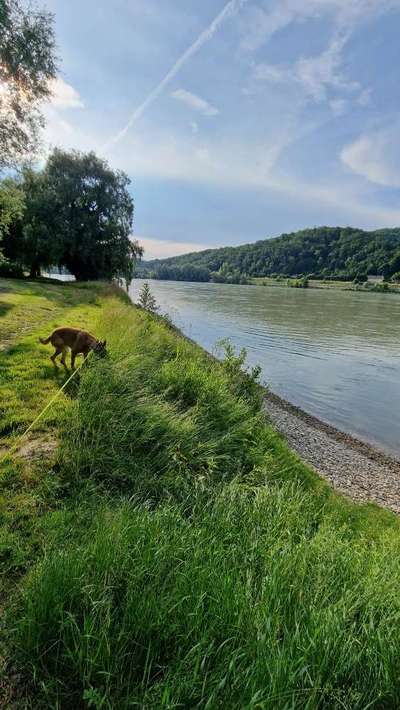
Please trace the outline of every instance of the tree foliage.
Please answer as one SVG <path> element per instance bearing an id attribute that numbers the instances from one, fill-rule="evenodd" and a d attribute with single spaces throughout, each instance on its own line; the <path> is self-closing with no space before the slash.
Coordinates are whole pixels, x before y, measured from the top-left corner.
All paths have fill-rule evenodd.
<path id="1" fill-rule="evenodd" d="M 33 152 L 37 147 L 39 130 L 43 123 L 40 107 L 40 102 L 51 94 L 50 80 L 56 76 L 55 44 L 52 15 L 20 0 L 0 0 L 0 81 L 2 89 L 0 93 L 0 167 L 14 165 Z"/>
<path id="2" fill-rule="evenodd" d="M 8 262 L 3 253 L 5 242 L 9 237 L 10 233 L 15 225 L 21 221 L 24 210 L 24 192 L 15 180 L 9 178 L 4 180 L 0 184 L 0 264 L 3 270 Z"/>
<path id="3" fill-rule="evenodd" d="M 142 249 L 137 242 L 130 239 L 133 216 L 133 201 L 128 189 L 129 179 L 124 173 L 113 170 L 93 153 L 83 154 L 76 152 L 69 153 L 56 149 L 49 158 L 43 171 L 23 170 L 21 186 L 24 196 L 24 218 L 15 220 L 4 240 L 4 253 L 11 260 L 30 270 L 31 277 L 38 276 L 42 268 L 53 265 L 65 266 L 78 280 L 123 278 L 128 282 L 132 278 L 136 259 L 142 255 Z"/>
<path id="4" fill-rule="evenodd" d="M 63 250 L 58 263 L 65 266 L 77 279 L 107 279 L 117 276 L 132 279 L 135 259 L 143 253 L 138 243 L 130 240 L 134 208 L 132 198 L 127 189 L 130 181 L 126 174 L 120 171 L 113 171 L 104 160 L 97 157 L 93 152 L 86 154 L 75 152 L 69 153 L 56 149 L 48 160 L 44 173 L 49 189 L 51 219 L 53 231 L 62 240 Z"/>
<path id="5" fill-rule="evenodd" d="M 43 173 L 36 172 L 29 168 L 25 168 L 22 172 L 20 181 L 13 180 L 16 191 L 23 195 L 23 211 L 15 215 L 3 240 L 4 253 L 9 261 L 29 270 L 31 278 L 39 275 L 41 269 L 58 263 L 62 252 L 61 241 L 53 231 L 52 224 L 50 189 Z"/>
<path id="6" fill-rule="evenodd" d="M 21 219 L 24 212 L 24 192 L 18 182 L 11 178 L 7 178 L 0 182 L 0 244 L 1 246 L 1 241 L 8 233 L 12 225 L 16 220 Z"/>
<path id="7" fill-rule="evenodd" d="M 148 271 L 145 267 L 142 271 L 149 277 L 163 280 L 184 281 L 206 282 L 210 280 L 210 274 L 208 269 L 203 267 L 194 265 L 189 263 L 181 266 L 170 265 L 161 263 L 155 270 Z M 137 274 L 140 278 L 141 271 Z"/>
<path id="8" fill-rule="evenodd" d="M 172 273 L 177 270 L 182 274 L 190 273 L 191 269 L 201 269 L 202 274 L 208 271 L 208 280 L 229 281 L 229 274 L 233 275 L 238 283 L 238 277 L 280 275 L 287 277 L 299 277 L 311 275 L 317 278 L 332 278 L 352 281 L 359 274 L 381 274 L 388 278 L 400 270 L 400 228 L 385 229 L 368 232 L 353 228 L 329 227 L 320 227 L 282 235 L 278 238 L 268 239 L 237 247 L 228 247 L 187 254 L 163 260 L 154 260 L 142 266 L 142 271 L 146 270 L 159 278 L 166 278 L 165 274 Z"/>
<path id="9" fill-rule="evenodd" d="M 54 227 L 54 191 L 45 172 L 36 172 L 27 168 L 23 173 L 23 187 L 25 195 L 25 211 L 21 230 L 16 232 L 15 237 L 20 237 L 20 253 L 23 264 L 29 268 L 30 276 L 34 278 L 40 275 L 41 269 L 50 267 L 54 264 L 60 264 L 63 251 L 62 235 Z M 16 240 L 17 253 L 12 258 L 18 261 L 18 241 Z"/>

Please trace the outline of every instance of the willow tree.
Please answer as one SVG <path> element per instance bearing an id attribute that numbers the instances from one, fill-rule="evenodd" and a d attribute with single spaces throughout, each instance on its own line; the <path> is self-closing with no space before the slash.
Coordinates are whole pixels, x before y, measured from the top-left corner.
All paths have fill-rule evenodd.
<path id="1" fill-rule="evenodd" d="M 32 2 L 23 2 L 19 0 L 0 0 L 0 168 L 16 165 L 35 151 L 38 145 L 40 128 L 43 124 L 43 118 L 40 110 L 41 102 L 52 94 L 50 80 L 55 77 L 57 68 L 56 64 L 53 16 L 45 10 L 38 9 Z"/>
<path id="2" fill-rule="evenodd" d="M 78 280 L 123 278 L 128 282 L 132 278 L 136 260 L 142 255 L 143 251 L 139 244 L 131 238 L 134 208 L 133 200 L 128 189 L 130 180 L 124 172 L 111 169 L 106 161 L 98 157 L 94 153 L 66 152 L 57 148 L 49 157 L 43 172 L 44 189 L 43 194 L 47 202 L 46 208 L 41 210 L 42 217 L 35 220 L 37 226 L 42 219 L 53 240 L 57 240 L 56 249 L 60 251 L 57 261 L 68 269 Z"/>

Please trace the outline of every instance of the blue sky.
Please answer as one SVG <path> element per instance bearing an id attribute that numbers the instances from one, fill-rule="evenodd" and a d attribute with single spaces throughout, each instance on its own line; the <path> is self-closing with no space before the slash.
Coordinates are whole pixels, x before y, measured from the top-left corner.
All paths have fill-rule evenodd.
<path id="1" fill-rule="evenodd" d="M 54 86 L 54 98 L 46 110 L 45 145 L 95 151 L 129 174 L 135 203 L 134 235 L 145 245 L 145 257 L 166 256 L 212 246 L 244 243 L 315 225 L 351 225 L 369 228 L 400 225 L 400 87 L 398 69 L 400 62 L 400 0 L 158 0 L 47 0 L 47 7 L 54 12 L 62 73 Z"/>

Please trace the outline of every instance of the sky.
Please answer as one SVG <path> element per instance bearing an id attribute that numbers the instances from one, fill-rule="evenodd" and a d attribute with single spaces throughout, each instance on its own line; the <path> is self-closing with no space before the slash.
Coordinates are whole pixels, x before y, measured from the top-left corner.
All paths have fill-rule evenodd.
<path id="1" fill-rule="evenodd" d="M 321 225 L 349 225 L 368 229 L 400 225 L 400 42 L 400 0 L 136 0 L 43 0 L 54 15 L 61 73 L 53 85 L 53 100 L 44 108 L 47 124 L 43 138 L 46 151 L 55 146 L 86 151 L 93 150 L 129 175 L 135 204 L 134 235 L 145 248 L 145 260 L 218 246 L 243 244 L 303 228 Z"/>

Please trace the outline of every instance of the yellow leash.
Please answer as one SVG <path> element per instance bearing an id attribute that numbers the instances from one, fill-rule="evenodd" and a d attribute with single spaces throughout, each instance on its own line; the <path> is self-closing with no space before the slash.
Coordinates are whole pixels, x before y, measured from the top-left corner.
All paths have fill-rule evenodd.
<path id="1" fill-rule="evenodd" d="M 83 365 L 85 361 L 84 359 L 79 366 L 72 373 L 62 386 L 50 400 L 48 403 L 35 419 L 21 435 L 17 439 L 14 443 L 0 460 L 0 465 L 5 461 L 7 457 L 11 455 L 16 449 L 20 443 L 23 438 L 27 435 L 50 407 L 56 400 Z M 90 351 L 86 360 L 91 355 L 92 351 Z"/>

